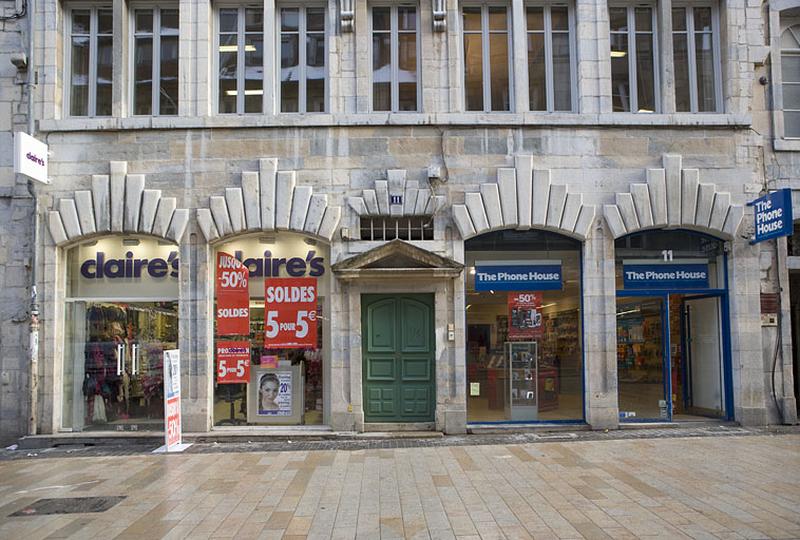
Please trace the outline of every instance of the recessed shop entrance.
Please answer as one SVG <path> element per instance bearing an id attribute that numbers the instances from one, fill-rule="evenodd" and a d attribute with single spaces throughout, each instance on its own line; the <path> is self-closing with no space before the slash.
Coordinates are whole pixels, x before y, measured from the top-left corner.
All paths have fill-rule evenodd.
<path id="1" fill-rule="evenodd" d="M 361 296 L 362 310 L 363 397 L 365 422 L 430 422 L 434 421 L 435 399 L 433 304 L 434 300 L 433 294 L 406 294 L 388 295 L 366 294 Z"/>

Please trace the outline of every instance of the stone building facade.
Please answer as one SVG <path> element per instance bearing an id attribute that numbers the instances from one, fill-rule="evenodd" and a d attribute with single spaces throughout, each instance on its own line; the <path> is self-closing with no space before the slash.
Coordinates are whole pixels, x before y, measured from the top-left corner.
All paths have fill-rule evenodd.
<path id="1" fill-rule="evenodd" d="M 233 45 L 225 45 L 221 10 L 239 8 L 186 0 L 171 5 L 179 14 L 176 115 L 135 114 L 136 4 L 116 0 L 100 7 L 42 1 L 37 13 L 36 136 L 49 144 L 51 185 L 37 187 L 42 222 L 37 249 L 41 318 L 37 427 L 38 431 L 159 429 L 152 418 L 159 393 L 145 377 L 133 383 L 150 339 L 181 349 L 184 430 L 200 433 L 227 425 L 274 424 L 275 416 L 245 413 L 246 404 L 261 399 L 255 385 L 218 385 L 215 275 L 217 252 L 239 250 L 253 260 L 249 279 L 263 288 L 252 247 L 311 260 L 322 253 L 319 355 L 308 351 L 302 359 L 305 424 L 355 431 L 401 427 L 463 433 L 473 422 L 584 422 L 599 430 L 633 418 L 664 421 L 712 416 L 751 425 L 797 421 L 788 279 L 794 267 L 785 239 L 752 246 L 753 214 L 747 203 L 769 188 L 800 188 L 800 143 L 787 134 L 782 110 L 773 110 L 781 53 L 780 33 L 800 10 L 795 0 L 764 4 L 738 0 L 707 4 L 714 22 L 707 36 L 716 87 L 716 112 L 686 112 L 675 46 L 682 36 L 673 1 L 655 2 L 638 29 L 619 29 L 605 1 L 565 2 L 570 111 L 534 111 L 533 63 L 528 60 L 540 4 L 437 1 L 385 4 L 413 8 L 416 42 L 416 111 L 376 111 L 378 21 L 372 4 L 362 0 L 320 2 L 324 21 L 324 112 L 280 112 L 290 87 L 282 84 L 282 11 L 298 5 L 267 2 L 254 7 L 263 15 L 263 42 L 251 46 L 242 21 Z M 87 11 L 89 41 L 110 23 L 108 115 L 76 113 L 75 73 L 67 62 L 78 9 Z M 511 293 L 529 288 L 480 289 L 475 269 L 509 266 L 509 257 L 534 265 L 557 260 L 561 297 L 538 296 L 531 329 L 522 322 L 515 340 Z M 13 216 L 11 231 L 3 234 L 4 295 L 17 295 L 3 304 L 25 310 L 30 204 L 6 163 L 4 215 Z M 477 9 L 487 44 L 494 29 L 507 39 L 507 103 L 490 111 L 496 50 L 484 48 L 482 89 L 487 110 L 475 111 L 465 62 L 468 9 Z M 652 40 L 654 110 L 645 109 L 641 80 L 638 112 L 621 111 L 613 52 L 620 42 L 613 28 L 635 41 L 642 32 Z M 5 421 L 26 415 L 25 324 L 3 325 L 2 431 L 22 434 L 26 424 Z M 650 263 L 701 264 L 714 277 L 697 291 L 685 284 L 624 290 L 624 267 L 649 257 Z M 263 49 L 259 92 L 233 96 L 240 114 L 221 113 L 227 94 L 218 76 L 222 50 Z M 250 371 L 287 369 L 299 363 L 297 352 L 261 350 L 262 327 L 254 327 Z M 690 405 L 693 377 L 714 379 L 716 405 Z M 531 358 L 539 364 L 529 386 L 517 386 L 511 358 Z M 417 347 L 432 371 L 405 378 L 406 352 Z M 23 98 L 6 64 L 2 93 L 9 108 L 19 108 Z M 779 327 L 763 321 L 764 294 L 778 293 Z M 134 279 L 123 260 L 147 269 L 163 248 L 152 282 Z M 120 281 L 97 275 L 102 259 L 119 258 Z M 551 54 L 556 14 L 542 10 L 547 54 Z M 381 348 L 381 324 L 410 340 Z M 695 366 L 715 354 L 711 375 L 692 371 L 688 358 L 696 350 Z M 390 50 L 400 38 L 398 9 L 390 9 Z M 716 321 L 709 328 L 691 326 L 692 309 Z M 269 308 L 251 287 L 251 312 Z M 261 96 L 257 113 L 245 113 L 248 95 Z M 638 415 L 628 400 L 650 400 Z M 695 260 L 690 244 L 711 254 Z M 694 345 L 710 335 L 710 350 Z M 514 343 L 538 343 L 517 353 Z M 664 260 L 652 257 L 665 241 Z M 779 330 L 782 352 L 773 362 Z M 499 305 L 490 296 L 509 290 Z M 137 250 L 149 245 L 150 263 Z M 379 314 L 397 301 L 393 316 Z M 312 32 L 309 17 L 298 32 Z M 641 15 L 630 7 L 628 24 Z M 396 360 L 381 363 L 380 350 Z M 0 39 L 14 38 L 9 26 Z"/>

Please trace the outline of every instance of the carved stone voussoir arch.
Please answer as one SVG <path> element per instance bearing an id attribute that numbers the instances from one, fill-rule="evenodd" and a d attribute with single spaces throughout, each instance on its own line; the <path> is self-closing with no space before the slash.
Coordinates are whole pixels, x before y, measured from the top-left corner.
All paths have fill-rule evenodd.
<path id="1" fill-rule="evenodd" d="M 260 160 L 258 172 L 244 171 L 241 176 L 242 188 L 225 188 L 225 196 L 210 196 L 209 208 L 198 208 L 197 213 L 198 224 L 207 241 L 211 242 L 224 237 L 246 232 L 288 230 L 319 237 L 330 242 L 341 218 L 341 207 L 328 205 L 328 196 L 324 194 L 314 194 L 312 186 L 296 186 L 296 171 L 277 171 L 278 158 L 265 158 Z"/>
<path id="2" fill-rule="evenodd" d="M 177 198 L 161 196 L 161 190 L 145 189 L 145 174 L 127 174 L 127 161 L 110 161 L 110 175 L 92 175 L 91 190 L 75 190 L 73 199 L 59 199 L 57 209 L 48 213 L 48 224 L 51 236 L 58 247 L 87 237 L 105 233 L 138 233 L 156 236 L 179 243 L 188 225 L 189 209 L 177 209 Z"/>
<path id="3" fill-rule="evenodd" d="M 526 230 L 533 228 L 551 230 L 581 240 L 585 239 L 595 215 L 595 206 L 583 205 L 583 194 L 569 193 L 566 185 L 551 185 L 550 170 L 534 170 L 532 156 L 516 156 L 514 168 L 500 168 L 497 172 L 497 182 L 480 184 L 480 192 L 467 193 L 465 203 L 453 205 L 453 216 L 463 238 L 467 239 L 493 230 L 506 229 Z"/>
<path id="4" fill-rule="evenodd" d="M 683 169 L 681 156 L 665 154 L 663 158 L 663 167 L 646 170 L 647 183 L 643 184 L 631 184 L 629 193 L 616 193 L 616 204 L 604 205 L 604 214 L 610 230 L 615 238 L 644 230 L 662 228 L 685 228 L 701 231 L 726 240 L 732 239 L 741 223 L 744 212 L 742 205 L 731 205 L 731 194 L 717 191 L 715 184 L 700 182 L 698 169 Z"/>
<path id="5" fill-rule="evenodd" d="M 445 204 L 445 196 L 437 195 L 429 188 L 420 188 L 418 181 L 407 180 L 407 169 L 389 169 L 386 174 L 387 180 L 376 180 L 374 189 L 364 189 L 361 196 L 348 197 L 348 204 L 358 216 L 394 216 L 394 217 L 436 214 Z"/>

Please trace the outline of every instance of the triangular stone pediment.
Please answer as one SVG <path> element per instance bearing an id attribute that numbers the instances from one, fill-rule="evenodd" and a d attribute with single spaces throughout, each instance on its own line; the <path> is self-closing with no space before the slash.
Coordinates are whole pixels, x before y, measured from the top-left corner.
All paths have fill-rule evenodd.
<path id="1" fill-rule="evenodd" d="M 437 277 L 456 277 L 463 271 L 463 265 L 449 258 L 442 256 L 399 239 L 395 239 L 377 247 L 334 264 L 332 270 L 342 279 L 353 279 L 357 277 L 389 277 L 416 276 L 425 275 Z"/>

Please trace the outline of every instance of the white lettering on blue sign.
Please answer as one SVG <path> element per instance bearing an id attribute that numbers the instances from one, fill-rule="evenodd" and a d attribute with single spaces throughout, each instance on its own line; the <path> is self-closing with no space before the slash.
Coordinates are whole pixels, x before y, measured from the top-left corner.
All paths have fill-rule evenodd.
<path id="1" fill-rule="evenodd" d="M 791 235 L 793 230 L 791 189 L 785 188 L 759 198 L 749 204 L 754 207 L 755 237 L 754 243 L 777 237 Z"/>
<path id="2" fill-rule="evenodd" d="M 476 263 L 475 291 L 486 291 L 491 290 L 508 291 L 562 290 L 562 274 L 560 261 L 540 263 L 533 262 L 505 263 L 499 261 L 487 263 Z"/>

